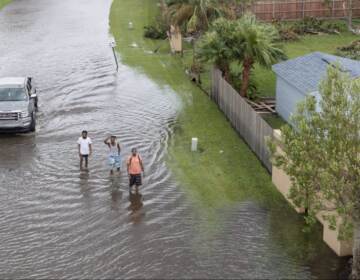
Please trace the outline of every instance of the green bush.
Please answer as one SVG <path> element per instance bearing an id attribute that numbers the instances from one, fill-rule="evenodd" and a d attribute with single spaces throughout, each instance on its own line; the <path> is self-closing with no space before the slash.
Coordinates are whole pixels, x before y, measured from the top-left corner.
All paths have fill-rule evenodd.
<path id="1" fill-rule="evenodd" d="M 320 26 L 321 31 L 328 33 L 338 33 L 347 31 L 347 27 L 345 23 L 346 22 L 330 21 L 324 21 Z"/>
<path id="2" fill-rule="evenodd" d="M 305 17 L 304 19 L 293 22 L 274 21 L 273 24 L 278 30 L 282 41 L 292 41 L 297 40 L 299 35 L 324 33 L 331 34 L 338 34 L 347 30 L 345 22 L 335 21 L 327 21 L 311 17 Z"/>
<path id="3" fill-rule="evenodd" d="M 297 21 L 294 23 L 294 31 L 298 34 L 302 34 L 307 33 L 316 32 L 320 31 L 322 23 L 323 23 L 322 20 L 316 18 L 310 17 L 305 17 L 303 20 Z"/>
<path id="4" fill-rule="evenodd" d="M 353 41 L 351 44 L 338 48 L 337 51 L 337 55 L 349 58 L 351 59 L 360 60 L 360 40 L 355 40 L 357 41 Z"/>
<path id="5" fill-rule="evenodd" d="M 167 37 L 167 32 L 166 26 L 165 24 L 157 23 L 158 24 L 152 25 L 144 26 L 144 36 L 145 38 L 156 39 L 166 39 Z"/>
<path id="6" fill-rule="evenodd" d="M 276 27 L 279 33 L 281 42 L 282 41 L 295 41 L 299 39 L 299 37 L 297 33 L 295 32 L 293 24 L 283 22 L 278 20 L 273 22 L 274 26 Z"/>

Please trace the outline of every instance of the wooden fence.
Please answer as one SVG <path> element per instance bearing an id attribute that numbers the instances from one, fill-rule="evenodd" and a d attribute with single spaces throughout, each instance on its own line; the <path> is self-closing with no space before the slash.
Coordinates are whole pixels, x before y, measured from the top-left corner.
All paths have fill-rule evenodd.
<path id="1" fill-rule="evenodd" d="M 250 11 L 255 14 L 257 18 L 265 21 L 280 20 L 292 20 L 301 19 L 307 17 L 326 18 L 339 19 L 347 17 L 347 9 L 348 1 L 338 0 L 283 0 L 265 1 L 255 1 L 245 8 L 243 8 L 241 12 Z M 354 18 L 360 17 L 360 0 L 352 0 L 352 13 Z"/>
<path id="2" fill-rule="evenodd" d="M 212 69 L 212 82 L 211 97 L 228 118 L 232 125 L 242 137 L 271 174 L 272 170 L 272 166 L 269 155 L 265 138 L 273 136 L 273 130 L 265 120 L 248 104 L 244 98 L 239 95 L 237 91 L 232 88 L 232 86 L 223 79 L 221 72 L 217 69 Z"/>

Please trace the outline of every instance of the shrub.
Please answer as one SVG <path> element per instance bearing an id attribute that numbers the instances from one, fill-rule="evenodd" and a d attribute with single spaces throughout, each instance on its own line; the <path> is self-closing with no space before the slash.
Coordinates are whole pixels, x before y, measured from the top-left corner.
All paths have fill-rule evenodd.
<path id="1" fill-rule="evenodd" d="M 307 17 L 301 20 L 293 22 L 285 22 L 277 20 L 277 21 L 272 22 L 277 29 L 280 35 L 282 41 L 293 41 L 298 39 L 300 35 L 309 34 L 316 34 L 323 33 L 334 34 L 338 34 L 341 32 L 345 32 L 347 29 L 345 22 L 337 21 L 329 21 L 331 20 L 326 21 L 311 17 Z"/>
<path id="2" fill-rule="evenodd" d="M 144 27 L 144 36 L 145 38 L 156 39 L 164 39 L 167 37 L 166 30 L 161 29 L 159 26 L 150 25 Z"/>
<path id="3" fill-rule="evenodd" d="M 289 23 L 285 23 L 280 21 L 274 21 L 273 23 L 274 25 L 277 29 L 279 33 L 280 39 L 282 41 L 295 41 L 299 39 L 299 38 L 298 34 L 294 31 L 294 29 L 293 25 Z"/>
<path id="4" fill-rule="evenodd" d="M 294 24 L 294 31 L 298 34 L 310 33 L 319 31 L 322 24 L 323 23 L 322 20 L 320 20 L 316 18 L 310 17 L 305 17 L 303 20 L 297 21 Z"/>
<path id="5" fill-rule="evenodd" d="M 337 22 L 331 21 L 324 21 L 320 26 L 320 28 L 322 32 L 331 33 L 338 33 L 343 32 L 347 30 L 346 24 L 344 23 Z"/>
<path id="6" fill-rule="evenodd" d="M 341 47 L 340 46 L 337 50 L 337 55 L 345 57 L 352 59 L 360 60 L 360 40 L 355 40 L 357 41 L 353 41 L 351 44 Z"/>

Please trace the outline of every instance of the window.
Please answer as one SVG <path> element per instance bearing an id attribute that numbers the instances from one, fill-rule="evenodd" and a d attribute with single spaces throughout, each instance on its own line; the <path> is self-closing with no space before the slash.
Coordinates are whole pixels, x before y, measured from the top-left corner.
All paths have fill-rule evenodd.
<path id="1" fill-rule="evenodd" d="M 9 101 L 27 101 L 28 99 L 24 89 L 22 88 L 0 88 L 0 102 Z"/>

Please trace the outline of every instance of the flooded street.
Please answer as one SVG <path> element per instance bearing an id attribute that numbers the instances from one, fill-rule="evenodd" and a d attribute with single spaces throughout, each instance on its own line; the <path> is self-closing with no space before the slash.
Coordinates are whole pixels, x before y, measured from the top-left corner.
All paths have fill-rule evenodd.
<path id="1" fill-rule="evenodd" d="M 181 107 L 181 100 L 170 87 L 161 86 L 137 70 L 121 64 L 117 74 L 109 40 L 109 12 L 111 0 L 16 0 L 0 12 L 0 76 L 32 76 L 38 89 L 39 109 L 36 133 L 20 135 L 0 135 L 0 278 L 175 278 L 335 278 L 341 262 L 324 244 L 311 243 L 307 249 L 298 245 L 293 233 L 282 230 L 277 211 L 265 208 L 250 200 L 236 203 L 224 209 L 213 219 L 202 215 L 190 201 L 166 164 L 167 148 L 177 114 Z M 123 172 L 125 168 L 124 159 L 132 147 L 137 147 L 144 160 L 146 172 L 143 187 L 139 194 L 129 195 L 125 173 L 119 178 L 109 176 L 106 163 L 108 149 L 102 142 L 108 134 L 118 134 L 123 150 Z M 83 129 L 88 130 L 93 142 L 94 154 L 90 159 L 90 174 L 80 174 L 76 140 Z M 288 221 L 299 223 L 295 215 L 291 214 Z M 295 248 L 286 248 L 290 242 Z"/>

